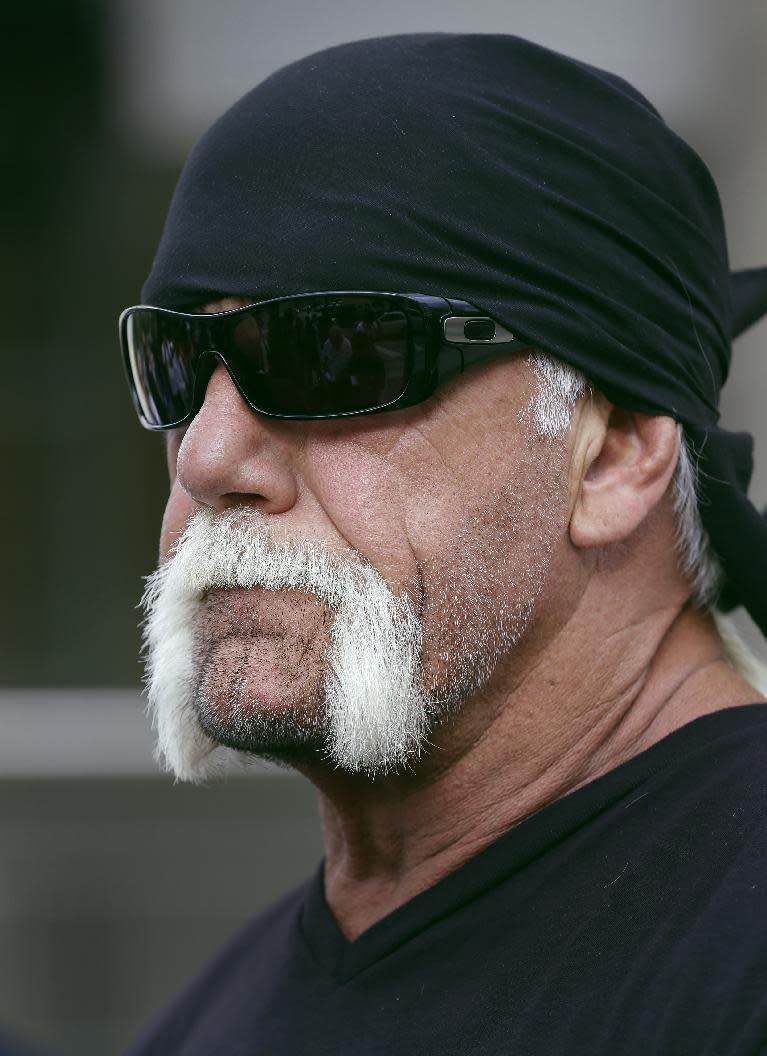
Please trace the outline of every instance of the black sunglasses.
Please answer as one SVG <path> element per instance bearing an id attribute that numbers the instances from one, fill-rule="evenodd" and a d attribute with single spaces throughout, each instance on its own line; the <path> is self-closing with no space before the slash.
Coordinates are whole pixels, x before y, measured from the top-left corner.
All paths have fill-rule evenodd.
<path id="1" fill-rule="evenodd" d="M 128 307 L 120 317 L 120 341 L 133 402 L 142 425 L 157 431 L 184 425 L 201 407 L 208 380 L 220 360 L 244 399 L 255 412 L 272 417 L 291 419 L 321 419 L 394 410 L 421 403 L 440 385 L 470 365 L 527 346 L 498 323 L 466 301 L 413 294 L 342 291 L 275 298 L 218 314 L 192 314 L 148 306 Z"/>

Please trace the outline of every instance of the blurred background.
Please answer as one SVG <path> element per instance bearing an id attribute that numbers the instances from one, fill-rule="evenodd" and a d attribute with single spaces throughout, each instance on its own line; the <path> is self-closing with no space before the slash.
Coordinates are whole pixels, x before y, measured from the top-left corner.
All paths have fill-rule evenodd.
<path id="1" fill-rule="evenodd" d="M 0 608 L 0 1025 L 45 1051 L 82 1056 L 120 1052 L 135 1031 L 240 923 L 316 866 L 321 852 L 313 794 L 301 780 L 269 769 L 207 789 L 176 786 L 156 772 L 139 690 L 137 609 L 143 577 L 153 569 L 166 486 L 161 439 L 140 429 L 134 417 L 116 345 L 118 311 L 138 300 L 171 192 L 187 151 L 211 121 L 246 90 L 283 64 L 328 45 L 376 34 L 436 30 L 517 33 L 621 74 L 642 90 L 708 163 L 721 191 L 734 268 L 767 264 L 767 6 L 763 0 L 601 0 L 438 0 L 323 0 L 322 5 L 300 0 L 4 0 L 0 17 L 4 44 L 2 195 L 3 376 L 0 446 L 6 498 L 0 523 L 3 604 Z M 762 323 L 739 341 L 723 403 L 724 423 L 756 434 L 757 453 L 752 497 L 767 503 L 767 326 Z M 765 652 L 760 638 L 742 615 L 739 625 L 756 649 Z"/>

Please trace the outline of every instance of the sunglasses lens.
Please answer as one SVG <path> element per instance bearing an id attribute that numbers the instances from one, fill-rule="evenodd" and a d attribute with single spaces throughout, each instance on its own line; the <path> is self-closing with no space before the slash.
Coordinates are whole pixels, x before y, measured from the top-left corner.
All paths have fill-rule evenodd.
<path id="1" fill-rule="evenodd" d="M 292 299 L 270 303 L 232 320 L 227 346 L 240 384 L 255 406 L 277 415 L 327 415 L 349 413 L 384 406 L 396 400 L 406 389 L 409 373 L 409 336 L 416 322 L 407 303 L 393 297 L 347 294 Z"/>
<path id="2" fill-rule="evenodd" d="M 203 376 L 198 364 L 203 353 L 216 348 L 242 392 L 255 408 L 274 415 L 308 417 L 346 414 L 385 407 L 404 394 L 409 378 L 413 342 L 423 329 L 421 314 L 405 299 L 390 295 L 329 294 L 267 302 L 247 311 L 237 311 L 224 316 L 187 316 L 151 308 L 131 309 L 124 324 L 124 348 L 136 401 L 142 418 L 151 428 L 169 427 L 183 422 L 194 409 L 198 387 L 201 393 L 214 364 L 213 357 L 205 356 Z"/>
<path id="3" fill-rule="evenodd" d="M 169 426 L 182 421 L 191 411 L 194 395 L 195 363 L 203 338 L 202 325 L 197 321 L 152 310 L 137 309 L 128 316 L 125 326 L 125 338 L 127 357 L 136 397 L 143 417 L 150 426 Z"/>

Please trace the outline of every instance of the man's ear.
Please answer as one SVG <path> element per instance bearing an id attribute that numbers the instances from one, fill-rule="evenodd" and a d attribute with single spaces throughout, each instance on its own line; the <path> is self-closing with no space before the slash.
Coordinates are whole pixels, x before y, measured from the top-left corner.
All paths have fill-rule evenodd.
<path id="1" fill-rule="evenodd" d="M 572 465 L 578 476 L 569 527 L 571 541 L 575 546 L 584 548 L 602 546 L 626 539 L 656 506 L 666 491 L 678 459 L 680 432 L 678 424 L 670 417 L 649 415 L 612 406 L 606 403 L 593 415 L 586 414 L 579 424 L 579 436 L 574 450 L 581 453 Z"/>

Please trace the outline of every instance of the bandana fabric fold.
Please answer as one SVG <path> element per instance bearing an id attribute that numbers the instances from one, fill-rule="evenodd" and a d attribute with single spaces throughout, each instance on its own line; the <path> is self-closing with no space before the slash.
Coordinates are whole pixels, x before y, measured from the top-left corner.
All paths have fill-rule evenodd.
<path id="1" fill-rule="evenodd" d="M 730 274 L 721 209 L 714 181 L 700 157 L 669 128 L 648 100 L 618 77 L 513 36 L 434 33 L 375 38 L 334 47 L 284 67 L 248 93 L 209 130 L 190 155 L 176 190 L 157 256 L 143 291 L 145 303 L 181 309 L 232 293 L 256 299 L 337 288 L 413 292 L 469 299 L 525 340 L 582 370 L 615 404 L 648 413 L 670 415 L 682 423 L 699 462 L 701 514 L 728 579 L 723 597 L 727 604 L 742 603 L 767 635 L 767 523 L 746 498 L 752 467 L 752 438 L 718 428 L 718 401 L 730 367 L 731 339 L 767 311 L 767 268 Z"/>

